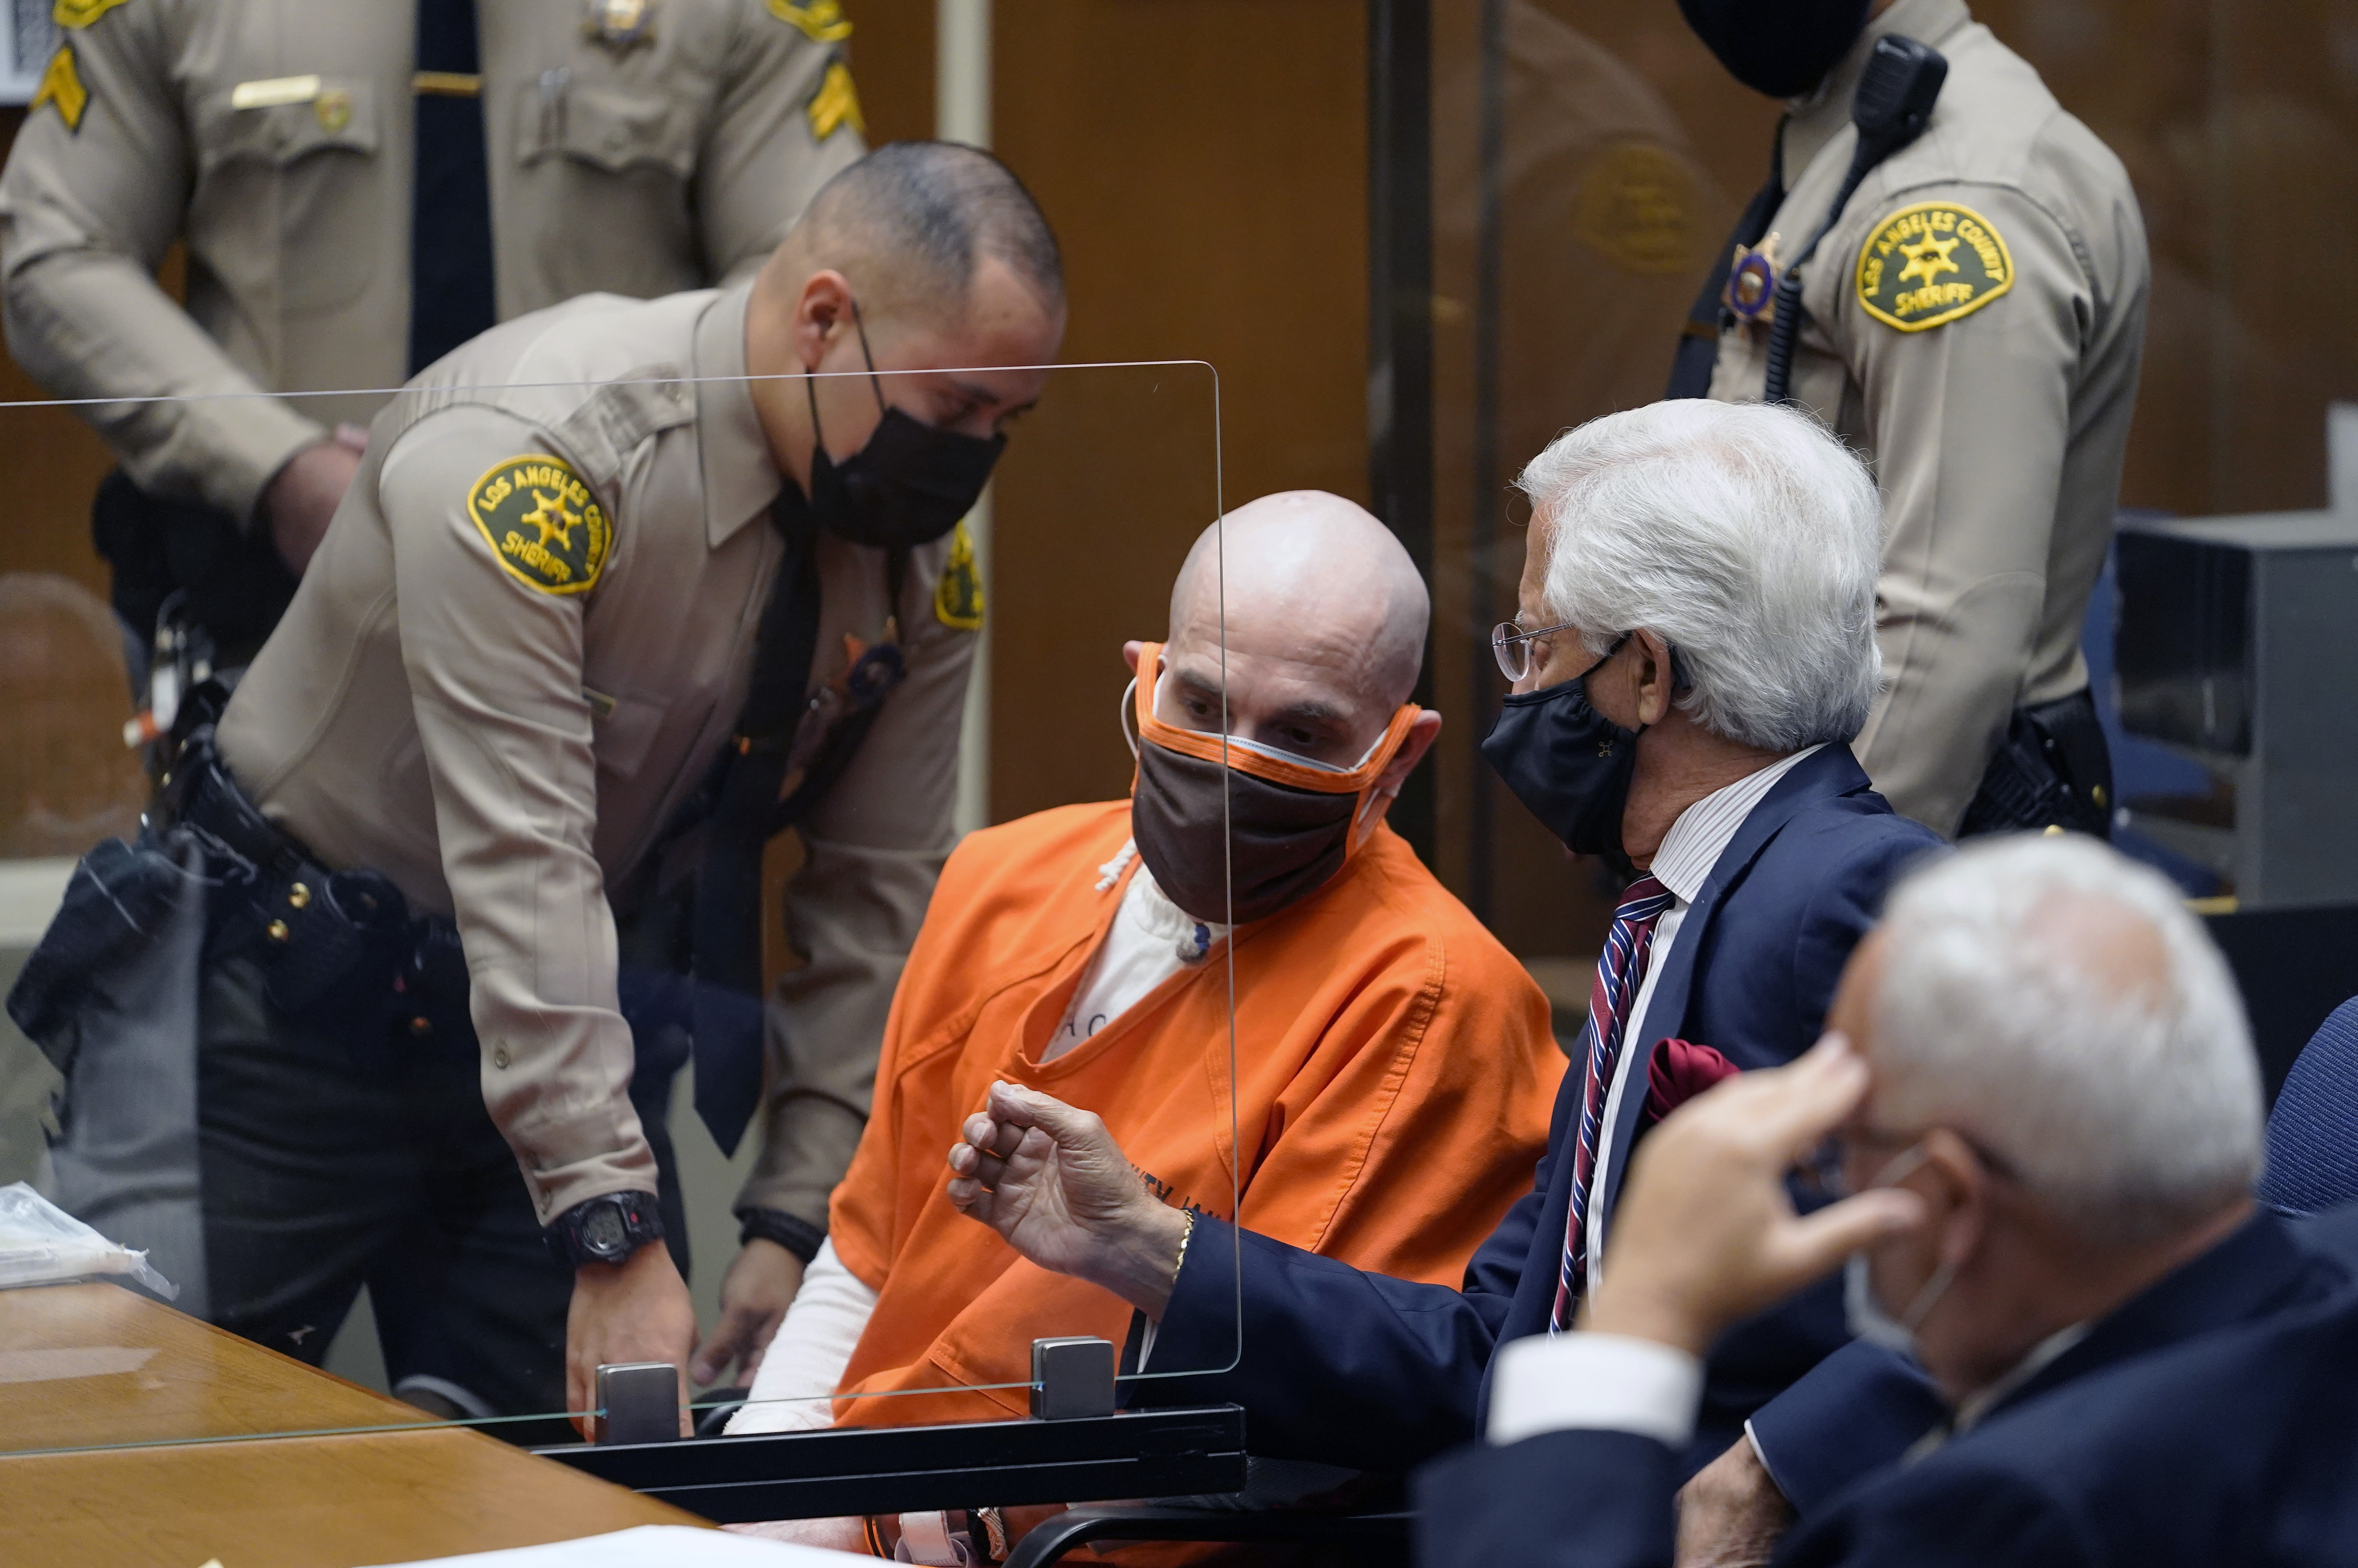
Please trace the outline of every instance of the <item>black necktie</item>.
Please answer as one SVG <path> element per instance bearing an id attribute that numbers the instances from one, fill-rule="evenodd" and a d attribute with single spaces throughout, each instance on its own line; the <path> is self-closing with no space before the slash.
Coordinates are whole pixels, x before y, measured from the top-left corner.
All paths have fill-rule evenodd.
<path id="1" fill-rule="evenodd" d="M 485 134 L 480 89 L 480 59 L 474 0 L 417 0 L 416 130 L 408 367 L 412 374 L 493 325 L 497 320 Z"/>
<path id="2" fill-rule="evenodd" d="M 1742 211 L 1727 242 L 1720 248 L 1714 270 L 1693 305 L 1677 346 L 1666 399 L 1707 397 L 1722 328 L 1722 298 L 1731 273 L 1735 249 L 1758 245 L 1782 201 L 1781 142 L 1784 121 L 1780 118 L 1772 146 L 1771 168 L 1767 180 Z"/>
<path id="3" fill-rule="evenodd" d="M 757 633 L 752 676 L 700 860 L 692 923 L 695 1106 L 724 1153 L 733 1153 L 759 1102 L 763 1076 L 762 928 L 762 863 L 798 725 L 806 708 L 821 609 L 815 530 L 802 492 L 789 482 L 772 507 L 772 519 L 786 544 Z"/>

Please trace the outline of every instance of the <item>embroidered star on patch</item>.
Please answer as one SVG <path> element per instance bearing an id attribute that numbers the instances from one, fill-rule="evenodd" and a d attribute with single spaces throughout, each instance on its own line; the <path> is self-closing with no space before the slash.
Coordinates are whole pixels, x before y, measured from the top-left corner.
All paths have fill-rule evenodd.
<path id="1" fill-rule="evenodd" d="M 1861 249 L 1856 270 L 1856 293 L 1863 308 L 1877 319 L 1902 331 L 1920 331 L 1943 325 L 1977 310 L 2009 289 L 2014 279 L 2014 265 L 2006 243 L 1991 222 L 1971 209 L 1947 202 L 1922 202 L 1902 209 L 1878 223 Z"/>
<path id="2" fill-rule="evenodd" d="M 611 551 L 611 533 L 607 516 L 586 485 L 565 460 L 546 454 L 527 454 L 505 460 L 486 472 L 469 492 L 467 511 L 505 572 L 536 591 L 557 595 L 582 593 L 595 585 Z"/>

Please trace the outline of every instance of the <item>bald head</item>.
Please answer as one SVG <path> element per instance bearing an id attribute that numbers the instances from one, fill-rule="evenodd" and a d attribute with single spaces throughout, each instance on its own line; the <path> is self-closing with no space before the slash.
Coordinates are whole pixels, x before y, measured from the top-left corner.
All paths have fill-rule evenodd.
<path id="1" fill-rule="evenodd" d="M 1849 1011 L 1876 1076 L 1872 1118 L 1887 1129 L 1952 1128 L 1998 1156 L 2058 1215 L 2084 1235 L 2140 1242 L 2206 1221 L 2245 1195 L 2257 1165 L 2262 1113 L 2259 1076 L 2238 994 L 2223 959 L 2170 883 L 2090 838 L 2061 835 L 1978 841 L 1908 878 L 1891 896 L 1882 926 L 1857 956 L 1864 983 Z"/>
<path id="2" fill-rule="evenodd" d="M 1065 288 L 1059 248 L 1044 216 L 1026 188 L 1008 167 L 987 151 L 946 142 L 899 142 L 881 147 L 837 175 L 819 192 L 763 273 L 763 287 L 795 291 L 816 268 L 833 268 L 850 281 L 867 312 L 936 321 L 957 319 L 972 297 L 979 273 L 1003 267 L 1054 314 L 1064 310 Z"/>
<path id="3" fill-rule="evenodd" d="M 1197 539 L 1174 584 L 1170 614 L 1174 646 L 1194 634 L 1217 645 L 1224 611 L 1228 648 L 1276 651 L 1287 646 L 1334 665 L 1336 678 L 1385 717 L 1409 697 L 1420 672 L 1429 614 L 1428 592 L 1411 558 L 1393 534 L 1363 508 L 1325 492 L 1300 491 L 1269 495 L 1233 511 Z"/>

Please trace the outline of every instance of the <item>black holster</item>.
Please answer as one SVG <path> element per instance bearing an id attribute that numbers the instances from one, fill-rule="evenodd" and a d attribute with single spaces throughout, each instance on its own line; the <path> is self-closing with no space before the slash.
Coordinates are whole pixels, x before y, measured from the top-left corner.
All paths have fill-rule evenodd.
<path id="1" fill-rule="evenodd" d="M 2084 689 L 2062 699 L 2013 709 L 2006 735 L 1990 762 L 1960 826 L 1958 838 L 2056 827 L 2109 839 L 2114 796 L 2109 752 L 2091 693 Z"/>
<path id="2" fill-rule="evenodd" d="M 261 966 L 270 1002 L 291 1018 L 334 1018 L 345 1036 L 362 1047 L 379 1044 L 387 1060 L 355 1065 L 385 1067 L 399 1049 L 473 1048 L 467 971 L 455 926 L 442 917 L 412 918 L 406 901 L 388 878 L 371 871 L 329 871 L 300 844 L 268 822 L 243 795 L 215 755 L 209 722 L 188 735 L 137 843 L 107 840 L 79 863 L 59 910 L 9 993 L 8 1013 L 61 1071 L 70 1071 L 91 998 L 108 977 L 141 961 L 180 899 L 205 900 L 204 963 L 235 954 Z"/>

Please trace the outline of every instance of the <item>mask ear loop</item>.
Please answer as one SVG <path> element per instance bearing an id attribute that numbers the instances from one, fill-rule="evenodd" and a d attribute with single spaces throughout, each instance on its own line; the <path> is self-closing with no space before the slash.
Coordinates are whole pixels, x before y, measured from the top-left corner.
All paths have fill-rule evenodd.
<path id="1" fill-rule="evenodd" d="M 855 326 L 871 384 L 871 390 L 879 405 L 880 417 L 890 409 L 882 395 L 881 384 L 868 341 L 856 296 L 849 302 Z M 805 374 L 806 393 L 813 428 L 815 450 L 824 452 L 823 433 L 816 403 L 816 382 L 819 373 L 807 370 Z"/>
<path id="2" fill-rule="evenodd" d="M 1894 1319 L 1910 1336 L 1914 1335 L 1951 1286 L 1961 1266 L 1961 1260 L 1950 1260 L 1939 1264 L 1904 1310 Z M 1920 1141 L 1888 1162 L 1867 1184 L 1866 1191 L 1895 1186 L 1931 1161 L 1931 1152 Z"/>
<path id="3" fill-rule="evenodd" d="M 871 389 L 879 405 L 880 416 L 888 412 L 888 406 L 882 395 L 880 379 L 873 362 L 873 356 L 864 332 L 864 323 L 856 296 L 850 301 L 851 312 L 871 383 Z"/>
<path id="4" fill-rule="evenodd" d="M 1135 764 L 1140 757 L 1140 739 L 1134 724 L 1132 707 L 1138 684 L 1135 674 L 1124 689 L 1119 706 L 1118 719 Z"/>

